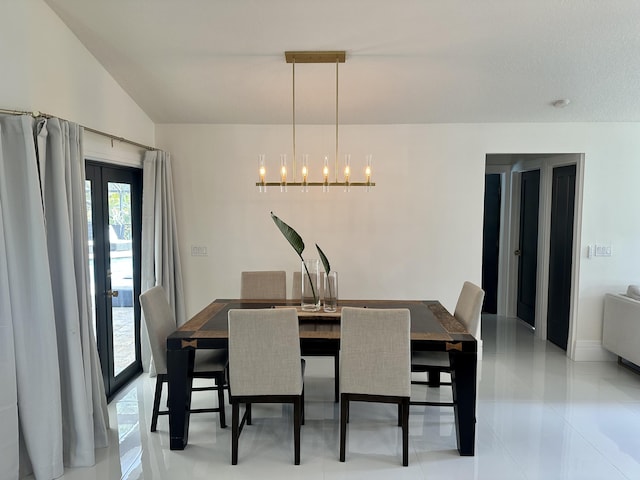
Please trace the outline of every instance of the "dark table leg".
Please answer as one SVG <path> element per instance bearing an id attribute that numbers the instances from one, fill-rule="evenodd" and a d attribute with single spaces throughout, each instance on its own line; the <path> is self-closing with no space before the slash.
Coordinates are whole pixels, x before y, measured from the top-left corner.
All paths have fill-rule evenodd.
<path id="1" fill-rule="evenodd" d="M 477 354 L 474 352 L 469 353 L 455 352 L 450 352 L 450 359 L 452 367 L 452 381 L 457 439 L 459 453 L 463 456 L 473 456 L 475 448 L 476 402 Z"/>
<path id="2" fill-rule="evenodd" d="M 191 399 L 191 390 L 193 378 L 194 350 L 190 349 L 184 349 L 180 350 L 167 350 L 167 367 L 169 383 L 168 397 L 169 413 L 170 450 L 183 450 L 187 444 L 188 440 L 189 420 L 189 415 Z"/>

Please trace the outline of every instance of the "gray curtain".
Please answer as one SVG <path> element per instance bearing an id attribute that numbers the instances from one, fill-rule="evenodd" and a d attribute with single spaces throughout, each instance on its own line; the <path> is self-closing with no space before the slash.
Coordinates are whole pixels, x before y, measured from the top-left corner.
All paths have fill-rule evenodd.
<path id="1" fill-rule="evenodd" d="M 181 265 L 180 261 L 172 179 L 171 161 L 169 153 L 161 151 L 147 151 L 144 158 L 143 167 L 142 241 L 142 269 L 141 288 L 143 292 L 157 285 L 164 287 L 170 305 L 174 311 L 178 327 L 185 322 L 185 311 Z M 144 340 L 142 351 L 143 366 L 153 374 L 155 373 L 151 360 L 150 350 L 146 328 L 142 327 L 146 334 L 140 335 Z"/>
<path id="2" fill-rule="evenodd" d="M 82 153 L 82 129 L 78 125 L 57 119 L 35 120 L 29 117 L 0 116 L 0 301 L 1 354 L 0 425 L 0 478 L 13 479 L 18 476 L 18 427 L 25 446 L 19 453 L 30 464 L 36 479 L 54 479 L 62 474 L 65 466 L 89 466 L 95 464 L 95 448 L 108 445 L 108 417 L 90 310 L 86 203 L 84 195 L 84 161 Z"/>

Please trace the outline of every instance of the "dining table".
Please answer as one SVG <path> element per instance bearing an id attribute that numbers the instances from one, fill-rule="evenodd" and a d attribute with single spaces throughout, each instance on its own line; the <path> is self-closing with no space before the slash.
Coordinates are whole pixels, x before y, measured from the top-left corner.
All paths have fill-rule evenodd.
<path id="1" fill-rule="evenodd" d="M 278 301 L 266 300 L 216 299 L 167 337 L 167 366 L 169 385 L 168 399 L 170 444 L 170 450 L 183 450 L 188 442 L 192 382 L 195 351 L 199 349 L 227 348 L 228 344 L 228 310 L 233 309 L 246 309 L 296 307 L 298 313 L 301 351 L 315 354 L 330 353 L 339 349 L 341 308 L 346 306 L 369 308 L 406 308 L 410 310 L 411 324 L 411 351 L 435 351 L 448 353 L 451 365 L 451 380 L 453 392 L 457 447 L 460 455 L 473 457 L 475 448 L 477 353 L 477 341 L 455 317 L 438 300 L 341 300 L 336 312 L 306 311 L 301 309 L 299 300 Z"/>

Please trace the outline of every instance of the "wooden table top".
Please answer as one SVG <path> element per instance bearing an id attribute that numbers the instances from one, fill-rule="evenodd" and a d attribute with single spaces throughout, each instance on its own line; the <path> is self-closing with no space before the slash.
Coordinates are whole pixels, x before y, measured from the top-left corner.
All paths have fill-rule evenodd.
<path id="1" fill-rule="evenodd" d="M 339 341 L 341 308 L 345 306 L 373 308 L 409 308 L 411 315 L 411 335 L 412 345 L 430 346 L 429 350 L 449 350 L 452 344 L 456 350 L 475 352 L 477 347 L 476 340 L 466 330 L 464 326 L 437 301 L 393 300 L 341 300 L 337 311 L 328 313 L 321 310 L 316 312 L 302 311 L 298 301 L 290 300 L 286 301 L 219 299 L 212 302 L 167 338 L 167 349 L 198 348 L 216 348 L 224 345 L 228 339 L 227 316 L 229 309 L 242 309 L 295 307 L 298 313 L 301 341 L 314 340 Z"/>

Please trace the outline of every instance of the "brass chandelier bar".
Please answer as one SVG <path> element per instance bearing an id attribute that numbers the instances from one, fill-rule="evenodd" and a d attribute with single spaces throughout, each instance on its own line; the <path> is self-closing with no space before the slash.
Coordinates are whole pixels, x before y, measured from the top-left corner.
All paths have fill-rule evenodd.
<path id="1" fill-rule="evenodd" d="M 351 186 L 358 187 L 371 187 L 376 185 L 371 179 L 371 155 L 366 155 L 365 182 L 351 182 L 351 174 L 350 155 L 345 155 L 344 181 L 338 181 L 339 129 L 339 64 L 346 62 L 346 51 L 285 51 L 285 61 L 292 64 L 292 129 L 293 159 L 292 164 L 293 170 L 292 181 L 288 181 L 287 176 L 286 155 L 281 155 L 280 182 L 269 182 L 265 180 L 266 174 L 265 157 L 262 153 L 259 157 L 259 180 L 256 185 L 262 193 L 269 186 L 279 186 L 284 193 L 288 186 L 299 186 L 304 191 L 311 186 L 322 186 L 325 192 L 331 187 L 341 186 L 348 192 Z M 304 155 L 302 170 L 302 181 L 296 181 L 297 169 L 296 164 L 297 160 L 296 143 L 296 112 L 295 69 L 296 63 L 335 63 L 336 70 L 335 132 L 334 182 L 329 180 L 329 171 L 327 157 L 325 157 L 322 173 L 323 177 L 323 182 L 308 182 L 307 178 L 309 173 L 308 162 L 308 156 Z"/>

